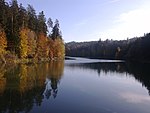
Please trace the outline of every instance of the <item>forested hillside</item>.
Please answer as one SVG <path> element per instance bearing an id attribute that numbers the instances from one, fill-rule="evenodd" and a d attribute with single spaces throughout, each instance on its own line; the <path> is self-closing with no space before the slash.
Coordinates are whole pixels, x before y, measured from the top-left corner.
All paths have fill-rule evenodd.
<path id="1" fill-rule="evenodd" d="M 30 5 L 28 5 L 26 9 L 22 4 L 18 4 L 17 0 L 13 0 L 9 3 L 8 3 L 4 0 L 0 0 L 0 61 L 2 62 L 6 62 L 10 60 L 23 59 L 34 59 L 38 61 L 45 59 L 49 59 L 64 58 L 65 48 L 63 40 L 59 25 L 59 21 L 57 19 L 54 23 L 51 18 L 46 19 L 43 11 L 39 12 L 39 14 L 36 14 L 36 10 Z M 48 26 L 49 28 L 50 31 L 48 31 Z"/>
<path id="2" fill-rule="evenodd" d="M 150 33 L 148 33 L 141 37 L 137 37 L 130 39 L 118 41 L 112 40 L 108 40 L 108 39 L 104 41 L 98 40 L 100 41 L 84 42 L 71 42 L 66 44 L 66 55 L 69 56 L 73 56 L 84 57 L 93 58 L 110 59 L 121 59 L 134 61 L 145 62 L 150 62 Z"/>

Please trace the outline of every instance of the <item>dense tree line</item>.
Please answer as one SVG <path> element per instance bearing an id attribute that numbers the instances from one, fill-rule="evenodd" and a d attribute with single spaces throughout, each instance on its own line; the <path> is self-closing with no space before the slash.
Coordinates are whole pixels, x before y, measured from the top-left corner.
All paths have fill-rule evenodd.
<path id="1" fill-rule="evenodd" d="M 35 9 L 30 5 L 28 5 L 25 9 L 22 5 L 21 3 L 19 6 L 17 0 L 13 0 L 9 3 L 8 3 L 4 0 L 0 0 L 0 54 L 1 60 L 5 62 L 7 59 L 11 58 L 19 58 L 23 59 L 32 58 L 39 60 L 43 58 L 47 58 L 51 59 L 56 58 L 63 58 L 64 56 L 65 49 L 63 40 L 59 25 L 59 22 L 56 18 L 56 20 L 54 23 L 51 18 L 50 18 L 46 20 L 43 10 L 37 15 Z M 48 30 L 48 26 L 51 31 L 50 33 Z"/>
<path id="2" fill-rule="evenodd" d="M 148 33 L 141 37 L 137 37 L 130 39 L 118 41 L 112 40 L 108 40 L 108 39 L 104 41 L 98 40 L 100 41 L 84 42 L 78 42 L 80 43 L 75 42 L 71 42 L 66 44 L 66 55 L 69 56 L 73 56 L 84 57 L 93 58 L 110 59 L 122 59 L 135 61 L 150 62 L 150 52 L 149 54 L 150 48 L 150 33 Z"/>

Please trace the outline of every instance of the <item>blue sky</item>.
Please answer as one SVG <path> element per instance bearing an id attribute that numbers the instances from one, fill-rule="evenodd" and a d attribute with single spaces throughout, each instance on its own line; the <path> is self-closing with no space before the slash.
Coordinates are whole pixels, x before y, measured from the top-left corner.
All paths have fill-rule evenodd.
<path id="1" fill-rule="evenodd" d="M 57 18 L 60 22 L 60 26 L 63 36 L 63 38 L 65 42 L 76 41 L 88 41 L 99 40 L 100 38 L 103 40 L 107 39 L 121 40 L 134 37 L 135 36 L 141 36 L 145 33 L 150 32 L 150 0 L 18 0 L 19 3 L 22 3 L 26 8 L 27 4 L 29 4 L 33 6 L 37 12 L 44 11 L 46 18 L 50 17 L 54 20 Z M 5 0 L 8 1 L 10 0 Z"/>

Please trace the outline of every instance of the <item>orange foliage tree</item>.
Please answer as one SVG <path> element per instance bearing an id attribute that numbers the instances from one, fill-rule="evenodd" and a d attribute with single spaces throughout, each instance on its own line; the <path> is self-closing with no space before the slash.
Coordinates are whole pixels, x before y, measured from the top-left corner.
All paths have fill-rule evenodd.
<path id="1" fill-rule="evenodd" d="M 53 39 L 50 38 L 48 42 L 49 46 L 49 55 L 50 59 L 54 58 L 63 59 L 65 55 L 65 46 L 63 40 L 61 38 L 57 38 L 53 40 Z"/>
<path id="2" fill-rule="evenodd" d="M 44 33 L 40 33 L 38 36 L 37 43 L 37 53 L 36 53 L 38 56 L 38 58 L 47 58 L 49 53 L 48 42 L 48 40 L 45 34 Z"/>

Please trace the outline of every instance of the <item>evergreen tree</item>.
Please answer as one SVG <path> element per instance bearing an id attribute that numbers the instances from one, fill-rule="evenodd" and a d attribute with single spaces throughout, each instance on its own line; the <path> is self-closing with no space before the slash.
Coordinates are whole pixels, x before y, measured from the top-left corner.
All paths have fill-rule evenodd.
<path id="1" fill-rule="evenodd" d="M 0 26 L 4 29 L 6 29 L 7 17 L 8 4 L 6 4 L 5 0 L 0 0 Z"/>
<path id="2" fill-rule="evenodd" d="M 47 33 L 47 30 L 46 19 L 43 11 L 39 13 L 38 18 L 38 31 L 39 33 L 42 32 L 45 34 Z"/>
<path id="3" fill-rule="evenodd" d="M 19 19 L 19 9 L 17 0 L 12 0 L 10 8 L 10 18 L 11 22 L 9 23 L 11 27 L 10 28 L 10 32 L 11 30 L 10 35 L 11 36 L 7 37 L 9 41 L 11 41 L 12 44 L 11 49 L 11 50 L 17 54 L 20 52 L 18 52 L 19 50 L 19 44 L 18 46 L 19 42 L 19 23 L 18 25 Z"/>
<path id="4" fill-rule="evenodd" d="M 39 59 L 46 58 L 51 58 L 57 57 L 64 56 L 64 43 L 62 39 L 62 37 L 59 26 L 59 21 L 56 19 L 54 27 L 51 18 L 49 18 L 46 26 L 46 19 L 43 11 L 40 12 L 39 15 L 36 15 L 36 12 L 34 8 L 30 5 L 26 8 L 23 7 L 21 3 L 19 6 L 17 0 L 12 0 L 9 4 L 4 0 L 0 0 L 0 49 L 1 59 L 5 58 L 2 54 L 6 52 L 6 50 L 8 50 L 6 57 L 12 58 L 16 59 L 17 57 L 22 58 L 33 58 L 37 56 L 37 54 Z M 47 24 L 51 29 L 52 27 L 52 32 L 50 35 L 51 39 L 47 37 L 47 33 L 48 29 L 47 28 Z M 9 52 L 10 54 L 9 56 L 8 54 Z"/>
<path id="5" fill-rule="evenodd" d="M 28 19 L 28 28 L 36 32 L 37 32 L 37 22 L 38 24 L 37 20 L 38 22 L 35 10 L 31 5 L 28 5 L 27 9 Z"/>
<path id="6" fill-rule="evenodd" d="M 48 18 L 47 24 L 49 28 L 53 28 L 53 22 L 51 18 Z"/>
<path id="7" fill-rule="evenodd" d="M 21 27 L 25 28 L 28 27 L 28 17 L 26 9 L 21 5 L 23 4 L 20 4 L 19 9 L 19 25 L 20 29 Z"/>
<path id="8" fill-rule="evenodd" d="M 60 36 L 59 25 L 59 21 L 56 19 L 54 27 L 53 27 L 51 36 L 54 41 L 56 38 L 62 38 Z"/>

